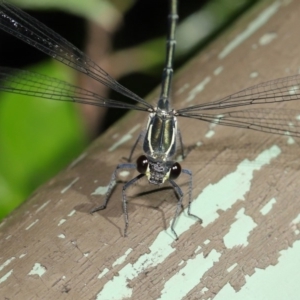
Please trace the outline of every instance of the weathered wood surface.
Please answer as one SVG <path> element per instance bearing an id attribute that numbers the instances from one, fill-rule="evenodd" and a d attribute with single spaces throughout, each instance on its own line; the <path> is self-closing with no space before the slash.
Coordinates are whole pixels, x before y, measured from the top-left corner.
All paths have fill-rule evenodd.
<path id="1" fill-rule="evenodd" d="M 299 172 L 299 143 L 289 137 L 266 134 L 248 130 L 221 127 L 187 119 L 179 119 L 185 145 L 192 149 L 182 166 L 191 169 L 194 175 L 194 186 L 192 211 L 203 218 L 204 223 L 200 225 L 183 213 L 176 225 L 179 241 L 175 242 L 168 226 L 174 215 L 176 199 L 171 189 L 130 198 L 129 207 L 129 237 L 123 238 L 124 219 L 122 214 L 121 197 L 122 182 L 118 184 L 105 211 L 89 215 L 90 209 L 102 202 L 104 197 L 96 193 L 107 185 L 115 167 L 129 151 L 144 124 L 146 115 L 138 112 L 131 112 L 90 146 L 80 158 L 59 175 L 34 193 L 30 199 L 1 224 L 0 265 L 0 294 L 3 299 L 251 299 L 298 299 L 299 291 L 300 245 L 299 241 L 300 201 L 298 184 Z M 300 1 L 265 1 L 241 19 L 227 32 L 191 61 L 175 76 L 174 105 L 178 107 L 217 99 L 257 83 L 298 73 L 300 65 L 299 15 Z M 147 183 L 143 181 L 129 191 L 132 195 L 142 186 L 149 190 Z M 178 183 L 187 191 L 186 179 L 182 175 Z M 300 102 L 288 103 L 288 108 L 300 109 Z M 126 177 L 118 177 L 124 182 L 136 174 L 131 173 Z"/>

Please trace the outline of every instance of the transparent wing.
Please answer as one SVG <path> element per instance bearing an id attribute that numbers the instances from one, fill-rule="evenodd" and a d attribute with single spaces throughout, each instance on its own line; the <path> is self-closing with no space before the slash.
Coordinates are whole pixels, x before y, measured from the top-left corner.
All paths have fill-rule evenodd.
<path id="1" fill-rule="evenodd" d="M 300 111 L 294 110 L 279 109 L 263 108 L 251 109 L 236 111 L 227 112 L 220 114 L 196 114 L 192 112 L 190 113 L 178 113 L 179 116 L 202 120 L 211 123 L 234 127 L 249 129 L 265 132 L 296 137 L 300 137 Z"/>
<path id="2" fill-rule="evenodd" d="M 148 111 L 148 108 L 140 105 L 134 105 L 114 100 L 104 98 L 92 92 L 72 85 L 63 81 L 50 77 L 32 72 L 2 67 L 0 67 L 0 91 L 3 91 L 20 94 L 61 101 L 67 101 L 80 103 L 93 105 L 103 107 L 110 107 Z"/>
<path id="3" fill-rule="evenodd" d="M 147 102 L 120 84 L 76 47 L 40 22 L 21 10 L 9 4 L 4 1 L 0 0 L 0 28 L 5 31 L 20 39 L 38 49 L 57 60 L 65 64 L 78 71 L 83 73 L 110 88 L 140 103 L 145 107 L 152 109 L 152 105 Z"/>
<path id="4" fill-rule="evenodd" d="M 289 101 L 296 100 L 300 99 L 300 74 L 296 75 L 269 81 L 254 86 L 243 90 L 239 92 L 226 97 L 220 100 L 212 102 L 206 103 L 201 104 L 181 109 L 177 111 L 178 113 L 203 111 L 204 110 L 222 109 L 242 106 L 256 104 L 262 104 Z"/>

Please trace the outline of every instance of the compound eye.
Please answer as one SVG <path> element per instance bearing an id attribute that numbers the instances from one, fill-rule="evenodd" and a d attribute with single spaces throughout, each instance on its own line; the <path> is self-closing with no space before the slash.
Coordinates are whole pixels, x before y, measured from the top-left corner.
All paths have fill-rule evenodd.
<path id="1" fill-rule="evenodd" d="M 145 174 L 148 166 L 148 160 L 146 156 L 144 155 L 143 155 L 139 157 L 136 162 L 137 166 L 137 171 L 142 174 Z"/>
<path id="2" fill-rule="evenodd" d="M 175 162 L 171 168 L 170 174 L 169 178 L 172 180 L 177 179 L 181 172 L 181 167 L 179 163 L 176 162 L 176 164 Z"/>

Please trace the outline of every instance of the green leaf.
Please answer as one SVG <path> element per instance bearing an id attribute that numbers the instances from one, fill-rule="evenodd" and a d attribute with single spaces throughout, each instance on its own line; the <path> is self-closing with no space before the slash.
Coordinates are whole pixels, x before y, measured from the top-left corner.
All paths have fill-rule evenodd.
<path id="1" fill-rule="evenodd" d="M 78 107 L 72 103 L 54 101 L 15 94 L 1 93 L 0 97 L 0 218 L 4 216 L 7 212 L 17 206 L 36 188 L 54 175 L 78 155 L 84 148 L 86 144 L 86 140 L 80 116 L 78 112 Z M 72 81 L 73 77 L 72 70 L 61 64 L 49 60 L 31 69 L 33 71 L 45 74 L 66 81 Z"/>

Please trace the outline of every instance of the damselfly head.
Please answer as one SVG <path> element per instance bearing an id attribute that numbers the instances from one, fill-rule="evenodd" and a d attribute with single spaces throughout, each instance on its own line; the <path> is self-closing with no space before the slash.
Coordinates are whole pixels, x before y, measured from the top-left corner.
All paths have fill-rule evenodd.
<path id="1" fill-rule="evenodd" d="M 180 174 L 181 172 L 181 168 L 180 164 L 176 162 L 172 163 L 164 161 L 152 160 L 144 155 L 143 155 L 138 158 L 136 163 L 137 167 L 137 171 L 141 173 L 146 175 L 149 182 L 149 183 L 159 185 L 163 184 L 166 180 L 170 179 L 173 180 L 177 178 Z"/>

